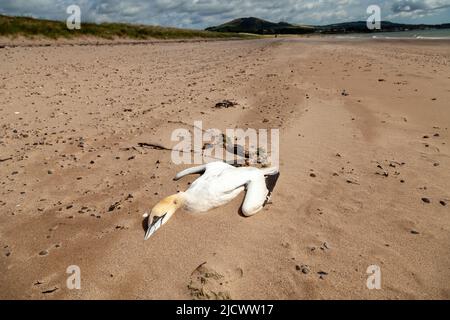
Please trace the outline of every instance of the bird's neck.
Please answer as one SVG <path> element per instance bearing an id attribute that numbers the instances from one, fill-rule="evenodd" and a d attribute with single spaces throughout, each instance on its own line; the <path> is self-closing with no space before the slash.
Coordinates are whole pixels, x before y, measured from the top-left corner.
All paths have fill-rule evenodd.
<path id="1" fill-rule="evenodd" d="M 187 199 L 187 194 L 184 192 L 180 192 L 175 195 L 174 196 L 177 202 L 176 207 L 177 210 L 184 207 L 186 203 Z"/>

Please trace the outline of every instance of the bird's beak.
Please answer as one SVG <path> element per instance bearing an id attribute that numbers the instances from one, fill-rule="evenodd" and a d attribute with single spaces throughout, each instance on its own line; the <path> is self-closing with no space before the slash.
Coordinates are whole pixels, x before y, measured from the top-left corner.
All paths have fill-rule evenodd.
<path id="1" fill-rule="evenodd" d="M 162 225 L 164 219 L 167 214 L 165 214 L 162 216 L 154 219 L 152 223 L 148 228 L 146 232 L 146 234 L 144 240 L 148 240 Z"/>

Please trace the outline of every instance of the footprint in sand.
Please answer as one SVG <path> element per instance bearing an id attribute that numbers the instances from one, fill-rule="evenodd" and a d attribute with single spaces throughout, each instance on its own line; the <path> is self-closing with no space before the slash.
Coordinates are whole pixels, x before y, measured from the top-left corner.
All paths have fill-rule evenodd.
<path id="1" fill-rule="evenodd" d="M 230 300 L 232 299 L 230 291 L 230 284 L 243 276 L 243 270 L 239 268 L 229 272 L 220 273 L 214 268 L 206 262 L 196 268 L 191 275 L 190 282 L 187 287 L 190 295 L 194 300 Z"/>

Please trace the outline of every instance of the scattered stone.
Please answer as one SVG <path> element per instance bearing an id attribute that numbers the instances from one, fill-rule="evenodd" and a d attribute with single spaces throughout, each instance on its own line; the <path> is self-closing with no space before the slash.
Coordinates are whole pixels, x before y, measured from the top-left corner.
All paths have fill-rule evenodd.
<path id="1" fill-rule="evenodd" d="M 48 172 L 46 172 L 50 175 L 54 173 L 53 172 L 52 170 L 48 170 Z"/>
<path id="2" fill-rule="evenodd" d="M 315 178 L 316 176 L 316 174 L 312 173 L 311 172 L 310 177 Z"/>
<path id="3" fill-rule="evenodd" d="M 419 235 L 420 233 L 419 232 L 415 230 L 411 230 L 410 233 L 414 235 Z"/>
<path id="4" fill-rule="evenodd" d="M 134 198 L 135 197 L 131 194 L 128 194 L 128 195 L 125 200 L 129 200 Z"/>
<path id="5" fill-rule="evenodd" d="M 111 212 L 118 208 L 120 204 L 120 201 L 116 202 L 114 204 L 110 205 L 109 209 L 108 207 L 108 212 Z"/>
<path id="6" fill-rule="evenodd" d="M 428 204 L 432 202 L 431 201 L 429 198 L 425 198 L 425 197 L 421 199 L 423 202 Z"/>
<path id="7" fill-rule="evenodd" d="M 439 203 L 443 206 L 446 206 L 448 204 L 444 201 L 442 199 Z"/>
<path id="8" fill-rule="evenodd" d="M 302 266 L 296 265 L 296 269 L 297 271 L 301 271 L 304 274 L 309 274 L 310 272 L 310 267 L 307 265 L 300 265 Z"/>
<path id="9" fill-rule="evenodd" d="M 49 254 L 50 253 L 46 250 L 41 250 L 43 251 L 39 252 L 40 257 L 41 256 L 45 256 Z"/>
<path id="10" fill-rule="evenodd" d="M 215 108 L 221 109 L 222 108 L 228 108 L 233 107 L 237 105 L 237 103 L 229 100 L 224 100 L 220 102 L 218 102 L 215 106 Z"/>

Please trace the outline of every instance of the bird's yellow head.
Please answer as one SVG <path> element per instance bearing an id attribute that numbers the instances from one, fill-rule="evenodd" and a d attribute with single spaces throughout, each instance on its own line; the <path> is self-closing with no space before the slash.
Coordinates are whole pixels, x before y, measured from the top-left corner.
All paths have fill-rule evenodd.
<path id="1" fill-rule="evenodd" d="M 155 205 L 152 210 L 148 220 L 148 228 L 145 236 L 145 240 L 149 239 L 162 225 L 166 224 L 176 211 L 182 207 L 184 203 L 183 193 L 179 193 L 165 198 Z"/>

